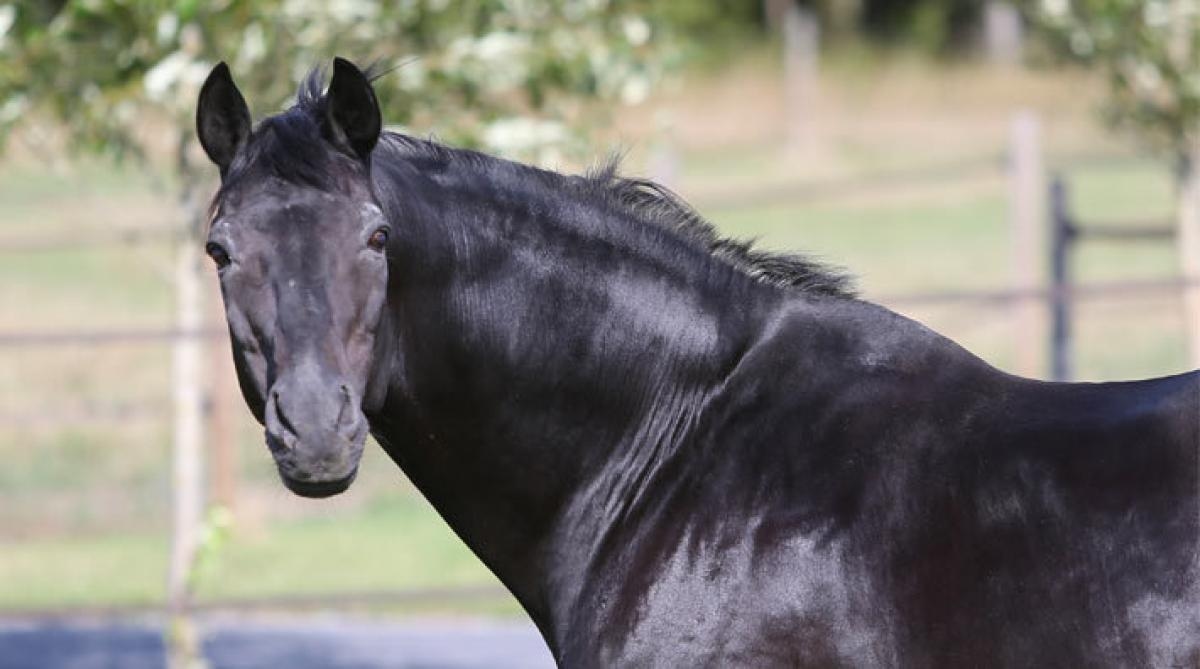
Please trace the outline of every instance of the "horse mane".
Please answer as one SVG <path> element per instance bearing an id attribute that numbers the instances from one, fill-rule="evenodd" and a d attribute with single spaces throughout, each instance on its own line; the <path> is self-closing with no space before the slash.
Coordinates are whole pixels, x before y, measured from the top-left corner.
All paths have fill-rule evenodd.
<path id="1" fill-rule="evenodd" d="M 624 177 L 619 174 L 620 160 L 615 156 L 584 175 L 572 176 L 502 159 L 475 151 L 449 147 L 438 142 L 389 132 L 380 140 L 409 157 L 417 157 L 448 167 L 452 165 L 467 166 L 495 175 L 502 174 L 542 185 L 553 192 L 570 191 L 591 204 L 620 212 L 646 225 L 652 225 L 680 237 L 760 283 L 815 294 L 843 297 L 856 296 L 850 276 L 804 254 L 767 251 L 755 247 L 753 240 L 739 240 L 720 235 L 715 226 L 670 189 L 649 179 Z M 254 133 L 263 136 L 254 162 L 266 165 L 272 175 L 320 188 L 331 188 L 339 179 L 339 164 L 311 139 L 325 116 L 325 71 L 314 67 L 299 86 L 295 106 L 281 114 L 266 119 Z M 365 73 L 368 79 L 378 78 L 380 69 L 372 65 Z"/>
<path id="2" fill-rule="evenodd" d="M 755 247 L 753 240 L 743 240 L 722 236 L 715 226 L 669 188 L 648 179 L 619 176 L 619 160 L 613 158 L 588 175 L 603 195 L 638 219 L 676 232 L 707 250 L 709 254 L 731 265 L 760 282 L 778 287 L 843 297 L 855 297 L 851 276 L 804 254 L 767 251 Z"/>

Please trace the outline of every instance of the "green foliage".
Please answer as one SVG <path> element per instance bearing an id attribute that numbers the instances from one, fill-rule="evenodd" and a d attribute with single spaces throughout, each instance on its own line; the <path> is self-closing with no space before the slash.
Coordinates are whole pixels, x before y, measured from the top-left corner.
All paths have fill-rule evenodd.
<path id="1" fill-rule="evenodd" d="M 1105 73 L 1110 84 L 1109 118 L 1113 123 L 1133 127 L 1154 145 L 1181 161 L 1200 137 L 1200 4 L 1194 0 L 1042 0 L 1033 12 L 1039 23 L 1062 52 Z"/>
<path id="2" fill-rule="evenodd" d="M 374 62 L 394 70 L 376 82 L 387 121 L 458 141 L 516 154 L 563 144 L 570 136 L 564 123 L 583 119 L 581 99 L 633 102 L 643 99 L 668 62 L 667 46 L 647 0 L 343 0 L 28 0 L 0 5 L 0 136 L 31 114 L 46 115 L 66 125 L 73 147 L 118 155 L 144 155 L 149 142 L 139 130 L 147 118 L 164 117 L 182 131 L 187 131 L 198 87 L 214 63 L 226 59 L 257 114 L 280 110 L 294 93 L 296 82 L 311 68 L 341 54 L 363 65 Z"/>
<path id="3" fill-rule="evenodd" d="M 752 40 L 761 38 L 764 29 L 763 0 L 672 0 L 668 2 L 656 3 L 652 11 L 657 24 L 668 28 L 675 34 L 682 38 L 679 42 L 689 59 L 705 64 L 714 64 L 730 58 L 734 51 Z"/>
<path id="4" fill-rule="evenodd" d="M 233 515 L 229 508 L 221 505 L 213 505 L 207 510 L 200 534 L 199 544 L 191 568 L 188 573 L 188 586 L 190 591 L 195 592 L 200 582 L 211 577 L 217 561 L 230 540 L 233 524 Z"/>
<path id="5" fill-rule="evenodd" d="M 867 35 L 878 42 L 889 43 L 907 42 L 924 51 L 935 54 L 944 54 L 961 51 L 972 46 L 981 14 L 983 3 L 977 0 L 862 0 L 858 22 Z"/>

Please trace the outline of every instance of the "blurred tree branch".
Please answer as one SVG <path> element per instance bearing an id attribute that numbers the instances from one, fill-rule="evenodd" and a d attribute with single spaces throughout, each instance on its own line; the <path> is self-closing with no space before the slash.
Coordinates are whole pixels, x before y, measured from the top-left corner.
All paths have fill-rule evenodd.
<path id="1" fill-rule="evenodd" d="M 582 100 L 639 102 L 675 59 L 650 0 L 417 0 L 412 2 L 293 0 L 31 0 L 0 5 L 0 139 L 31 115 L 56 119 L 67 130 L 71 149 L 99 152 L 120 158 L 147 158 L 153 142 L 142 127 L 149 116 L 189 129 L 196 91 L 213 64 L 226 59 L 259 115 L 284 108 L 305 72 L 339 54 L 363 64 L 374 62 L 395 70 L 376 82 L 388 122 L 436 133 L 456 143 L 516 152 L 567 141 L 584 123 Z"/>
<path id="2" fill-rule="evenodd" d="M 1039 0 L 1031 12 L 1035 20 L 1062 53 L 1102 72 L 1108 80 L 1110 95 L 1106 113 L 1108 120 L 1117 125 L 1132 128 L 1158 150 L 1166 152 L 1178 163 L 1187 161 L 1200 129 L 1200 4 L 1193 0 Z"/>
<path id="3" fill-rule="evenodd" d="M 1172 162 L 1177 183 L 1177 224 L 1182 274 L 1190 283 L 1183 296 L 1192 362 L 1200 367 L 1200 0 L 1041 0 L 1032 8 L 1033 16 L 1064 53 L 1103 72 L 1109 83 L 1108 117 L 1113 124 L 1132 128 Z"/>

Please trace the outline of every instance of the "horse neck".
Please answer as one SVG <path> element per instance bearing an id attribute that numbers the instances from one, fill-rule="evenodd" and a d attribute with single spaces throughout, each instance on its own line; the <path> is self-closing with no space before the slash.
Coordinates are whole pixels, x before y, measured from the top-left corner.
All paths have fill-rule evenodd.
<path id="1" fill-rule="evenodd" d="M 442 202 L 442 211 L 392 208 L 391 214 L 408 227 L 412 246 L 396 253 L 385 328 L 391 347 L 382 366 L 389 374 L 386 403 L 371 419 L 375 435 L 458 534 L 509 587 L 538 620 L 547 596 L 546 578 L 566 548 L 556 544 L 567 509 L 585 495 L 601 504 L 617 505 L 640 492 L 639 485 L 681 439 L 697 413 L 743 351 L 760 308 L 776 294 L 725 267 L 672 271 L 671 248 L 658 257 L 643 248 L 622 248 L 620 236 L 590 236 L 583 230 L 617 229 L 621 222 L 592 220 L 586 225 L 568 225 L 528 210 L 493 209 L 469 193 L 428 193 L 427 202 Z M 710 274 L 724 282 L 717 286 L 703 279 Z"/>

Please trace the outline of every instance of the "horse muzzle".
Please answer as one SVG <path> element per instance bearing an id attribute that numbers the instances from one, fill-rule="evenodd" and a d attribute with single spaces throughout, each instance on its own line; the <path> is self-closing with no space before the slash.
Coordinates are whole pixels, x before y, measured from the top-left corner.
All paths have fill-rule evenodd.
<path id="1" fill-rule="evenodd" d="M 319 370 L 311 368 L 282 376 L 271 387 L 265 409 L 266 442 L 275 459 L 282 481 L 289 490 L 303 497 L 327 497 L 345 491 L 355 478 L 368 427 L 361 409 L 361 401 L 350 385 L 340 379 L 321 378 Z"/>

